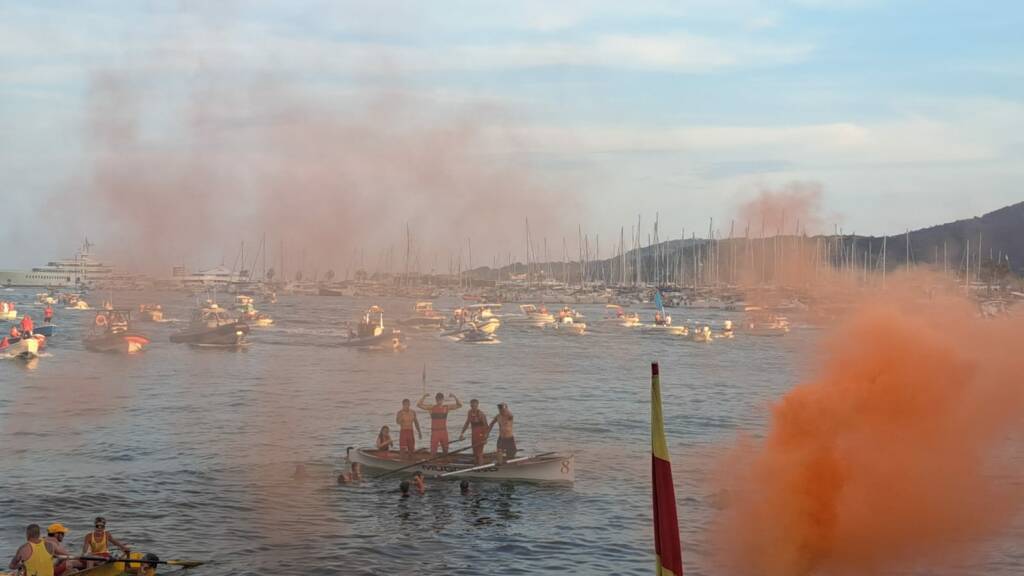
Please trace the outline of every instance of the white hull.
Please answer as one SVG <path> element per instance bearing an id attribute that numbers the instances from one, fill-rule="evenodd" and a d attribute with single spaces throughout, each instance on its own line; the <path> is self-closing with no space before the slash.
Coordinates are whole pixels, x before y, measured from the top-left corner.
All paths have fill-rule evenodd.
<path id="1" fill-rule="evenodd" d="M 666 334 L 676 336 L 685 336 L 689 334 L 689 329 L 685 326 L 657 325 L 648 325 L 643 327 L 643 332 L 653 334 Z"/>
<path id="2" fill-rule="evenodd" d="M 456 480 L 469 479 L 508 481 L 562 482 L 571 483 L 575 481 L 575 466 L 574 455 L 554 453 L 503 465 L 490 466 L 477 470 L 461 472 L 476 467 L 469 455 L 462 453 L 409 467 L 396 474 L 409 476 L 418 471 L 429 477 L 443 477 Z M 394 471 L 409 465 L 418 460 L 426 460 L 430 458 L 429 451 L 416 452 L 415 460 L 402 460 L 397 452 L 388 452 L 386 457 L 376 450 L 357 448 L 348 448 L 348 458 L 350 462 L 359 462 L 364 468 L 385 471 Z M 493 455 L 488 453 L 486 463 L 493 464 Z"/>

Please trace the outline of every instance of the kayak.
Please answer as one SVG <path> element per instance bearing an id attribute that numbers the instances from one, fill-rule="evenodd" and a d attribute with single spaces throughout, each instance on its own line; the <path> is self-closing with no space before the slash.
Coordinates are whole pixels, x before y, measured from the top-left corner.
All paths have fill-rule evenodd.
<path id="1" fill-rule="evenodd" d="M 110 563 L 101 564 L 85 570 L 74 572 L 75 576 L 136 576 L 143 575 L 147 576 L 156 574 L 155 569 L 150 567 L 143 567 L 138 564 L 121 562 L 108 562 Z"/>
<path id="2" fill-rule="evenodd" d="M 471 454 L 462 453 L 432 460 L 426 450 L 415 453 L 416 459 L 422 461 L 417 465 L 409 466 L 416 461 L 403 460 L 398 452 L 349 447 L 347 453 L 348 462 L 357 462 L 365 468 L 388 472 L 404 469 L 399 473 L 410 476 L 416 472 L 421 472 L 426 476 L 457 480 L 465 478 L 471 478 L 483 480 L 574 483 L 575 477 L 574 455 L 570 453 L 548 453 L 518 457 L 500 465 L 495 462 L 493 454 L 486 454 L 484 466 L 476 465 Z"/>
<path id="3" fill-rule="evenodd" d="M 88 569 L 79 571 L 72 573 L 76 576 L 156 576 L 156 570 L 154 566 L 144 564 L 136 562 L 114 561 L 107 562 L 98 564 Z M 157 560 L 156 556 L 132 552 L 131 559 L 143 559 L 148 556 L 152 559 Z M 0 572 L 0 576 L 16 576 L 21 573 L 15 572 Z"/>

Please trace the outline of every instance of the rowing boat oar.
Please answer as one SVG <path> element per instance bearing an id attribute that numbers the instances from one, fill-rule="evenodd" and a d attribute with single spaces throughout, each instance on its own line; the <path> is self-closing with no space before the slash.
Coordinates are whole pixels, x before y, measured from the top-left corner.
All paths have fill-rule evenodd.
<path id="1" fill-rule="evenodd" d="M 88 556 L 54 556 L 62 560 L 82 560 L 106 563 L 118 562 L 153 565 L 160 564 L 174 566 L 180 566 L 186 569 L 200 566 L 206 563 L 206 561 L 174 560 L 154 560 L 142 558 L 134 559 L 120 557 Z"/>
<path id="2" fill-rule="evenodd" d="M 447 457 L 470 449 L 475 446 L 471 444 L 467 446 L 453 451 L 450 451 L 446 454 L 442 454 L 422 460 L 418 461 L 402 467 L 388 471 L 381 475 L 377 476 L 378 480 L 391 475 L 417 466 L 426 463 Z M 458 440 L 452 443 L 460 442 Z"/>
<path id="3" fill-rule="evenodd" d="M 446 473 L 437 476 L 443 478 L 464 473 L 483 470 L 498 466 L 498 462 L 493 462 L 491 463 L 465 469 Z M 547 452 L 543 453 L 509 460 L 500 465 L 502 466 L 551 455 L 556 453 L 554 452 Z"/>

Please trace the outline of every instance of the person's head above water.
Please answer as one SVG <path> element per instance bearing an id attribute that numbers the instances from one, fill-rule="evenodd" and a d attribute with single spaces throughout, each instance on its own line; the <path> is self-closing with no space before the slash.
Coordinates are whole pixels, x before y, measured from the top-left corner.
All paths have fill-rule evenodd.
<path id="1" fill-rule="evenodd" d="M 403 497 L 409 496 L 410 484 L 407 480 L 402 480 L 399 486 L 400 492 Z"/>
<path id="2" fill-rule="evenodd" d="M 470 486 L 469 481 L 464 479 L 460 483 L 460 492 L 463 494 L 468 494 L 469 492 Z"/>

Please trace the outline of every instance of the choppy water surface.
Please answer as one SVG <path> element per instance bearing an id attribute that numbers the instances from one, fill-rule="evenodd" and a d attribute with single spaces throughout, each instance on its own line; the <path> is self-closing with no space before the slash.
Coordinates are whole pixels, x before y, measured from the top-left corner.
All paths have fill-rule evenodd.
<path id="1" fill-rule="evenodd" d="M 78 547 L 94 515 L 103 514 L 116 537 L 168 557 L 213 559 L 201 574 L 551 573 L 648 574 L 653 566 L 649 474 L 649 361 L 661 361 L 667 433 L 674 461 L 687 574 L 711 573 L 706 531 L 713 517 L 715 497 L 705 482 L 716 453 L 739 431 L 763 432 L 767 406 L 799 379 L 808 362 L 804 353 L 817 331 L 800 325 L 786 338 L 741 338 L 704 345 L 600 322 L 603 308 L 582 306 L 593 332 L 580 337 L 506 323 L 499 331 L 500 345 L 457 344 L 430 333 L 410 333 L 409 349 L 400 353 L 367 352 L 339 347 L 344 327 L 372 302 L 362 299 L 283 296 L 278 304 L 259 306 L 277 319 L 275 327 L 255 329 L 246 351 L 199 350 L 166 341 L 176 324 L 139 325 L 155 342 L 144 354 L 129 357 L 85 352 L 79 341 L 93 314 L 58 310 L 59 334 L 34 370 L 13 361 L 0 362 L 0 552 L 13 553 L 27 523 L 61 521 L 71 528 L 70 540 Z M 526 451 L 572 450 L 577 454 L 577 483 L 572 487 L 475 482 L 472 496 L 460 496 L 456 482 L 431 481 L 426 496 L 399 499 L 396 478 L 343 487 L 334 483 L 347 445 L 371 445 L 381 424 L 391 425 L 402 398 L 419 399 L 423 363 L 427 363 L 428 392 L 453 392 L 466 402 L 476 396 L 490 417 L 497 402 L 508 402 L 516 417 L 518 443 Z M 1018 535 L 993 544 L 973 572 L 1002 575 L 1019 574 L 1024 568 Z M 147 297 L 163 303 L 167 317 L 187 318 L 194 299 L 178 293 Z M 410 315 L 412 300 L 382 301 L 392 320 Z M 725 318 L 722 313 L 676 310 L 674 318 Z M 305 463 L 310 476 L 300 482 L 290 478 L 297 463 Z M 454 440 L 466 409 L 453 414 L 449 427 Z M 2 292 L 0 296 L 28 302 L 30 292 Z M 138 304 L 139 294 L 116 297 L 122 305 Z M 421 416 L 427 440 L 430 422 Z"/>

